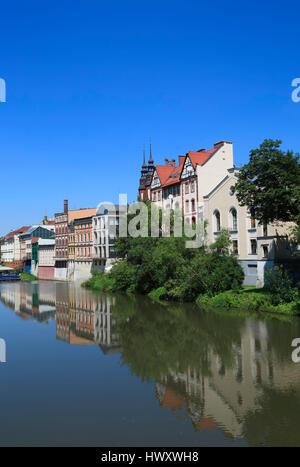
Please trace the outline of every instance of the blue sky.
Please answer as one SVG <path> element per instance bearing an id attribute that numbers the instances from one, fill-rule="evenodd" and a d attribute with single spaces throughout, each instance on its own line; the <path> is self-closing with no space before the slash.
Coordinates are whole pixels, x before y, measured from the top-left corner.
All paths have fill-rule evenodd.
<path id="1" fill-rule="evenodd" d="M 39 222 L 47 209 L 48 216 L 61 210 L 64 198 L 68 198 L 70 208 L 93 207 L 103 200 L 117 201 L 119 192 L 128 193 L 129 201 L 136 198 L 143 145 L 148 146 L 151 136 L 154 159 L 156 163 L 199 148 L 211 148 L 217 140 L 233 140 L 235 164 L 240 165 L 247 161 L 250 149 L 258 146 L 264 138 L 281 138 L 284 146 L 300 153 L 300 105 L 291 101 L 291 81 L 300 75 L 299 38 L 300 2 L 256 1 L 251 2 L 147 1 L 66 1 L 38 2 L 30 1 L 1 3 L 1 30 L 0 78 L 5 79 L 7 87 L 7 103 L 0 103 L 0 172 L 1 194 L 0 235 L 26 224 Z"/>

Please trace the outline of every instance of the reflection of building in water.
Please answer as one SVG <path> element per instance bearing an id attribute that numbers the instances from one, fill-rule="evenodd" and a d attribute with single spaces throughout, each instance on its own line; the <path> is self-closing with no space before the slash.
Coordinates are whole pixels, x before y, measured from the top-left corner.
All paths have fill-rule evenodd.
<path id="1" fill-rule="evenodd" d="M 56 333 L 57 339 L 62 340 L 73 345 L 94 345 L 93 334 L 94 334 L 92 296 L 88 290 L 76 287 L 71 283 L 68 288 L 65 283 L 57 284 L 56 301 Z"/>
<path id="2" fill-rule="evenodd" d="M 50 319 L 55 319 L 56 303 L 56 282 L 41 282 L 37 283 L 15 282 L 17 283 L 5 284 L 5 287 L 0 289 L 0 298 L 8 307 L 12 309 L 22 317 L 30 317 L 39 321 L 46 321 Z"/>
<path id="3" fill-rule="evenodd" d="M 116 353 L 120 352 L 118 336 L 115 331 L 116 320 L 112 315 L 112 307 L 115 303 L 115 297 L 103 296 L 97 296 L 97 294 L 94 298 L 94 314 L 95 312 L 94 324 L 95 328 L 94 333 L 95 342 L 99 345 L 104 354 Z"/>
<path id="4" fill-rule="evenodd" d="M 209 352 L 210 370 L 210 376 L 202 376 L 200 371 L 190 367 L 182 373 L 170 371 L 168 376 L 161 379 L 156 385 L 156 395 L 162 407 L 177 410 L 185 409 L 194 426 L 195 430 L 211 428 L 218 424 L 229 436 L 238 437 L 242 435 L 245 416 L 251 411 L 260 409 L 259 398 L 267 386 L 277 389 L 287 389 L 293 381 L 297 381 L 298 366 L 292 363 L 282 363 L 278 361 L 269 343 L 266 324 L 261 322 L 255 322 L 249 319 L 241 335 L 241 342 L 239 346 L 233 345 L 233 364 L 225 368 L 220 359 L 211 351 Z"/>
<path id="5" fill-rule="evenodd" d="M 119 352 L 117 335 L 114 331 L 115 321 L 112 317 L 112 305 L 116 302 L 114 298 L 100 295 L 96 295 L 86 289 L 77 287 L 70 283 L 68 287 L 63 284 L 57 284 L 56 301 L 56 327 L 57 339 L 76 345 L 99 345 L 104 354 Z"/>
<path id="6" fill-rule="evenodd" d="M 0 288 L 0 299 L 23 318 L 32 318 L 40 321 L 44 321 L 55 318 L 56 310 L 56 338 L 74 345 L 99 345 L 104 354 L 119 352 L 118 336 L 115 331 L 115 320 L 112 316 L 112 309 L 116 298 L 94 294 L 88 290 L 74 285 L 61 282 L 50 282 L 28 283 L 19 282 L 7 284 Z"/>
<path id="7" fill-rule="evenodd" d="M 55 284 L 39 284 L 35 283 L 31 284 L 19 282 L 17 283 L 13 283 L 4 287 L 0 291 L 0 295 L 1 299 L 8 307 L 12 309 L 23 318 L 30 317 L 38 321 L 47 321 L 55 318 Z"/>

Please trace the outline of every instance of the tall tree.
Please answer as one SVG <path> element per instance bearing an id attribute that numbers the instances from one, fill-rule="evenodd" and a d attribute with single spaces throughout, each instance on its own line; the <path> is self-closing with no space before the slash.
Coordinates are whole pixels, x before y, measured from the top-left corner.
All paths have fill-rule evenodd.
<path id="1" fill-rule="evenodd" d="M 250 159 L 248 163 L 241 168 L 237 182 L 234 188 L 234 191 L 240 204 L 249 208 L 252 215 L 261 223 L 271 223 L 275 221 L 292 221 L 298 223 L 300 218 L 300 173 L 299 154 L 295 154 L 291 151 L 284 152 L 280 147 L 282 142 L 279 140 L 266 139 L 258 148 L 250 151 Z"/>

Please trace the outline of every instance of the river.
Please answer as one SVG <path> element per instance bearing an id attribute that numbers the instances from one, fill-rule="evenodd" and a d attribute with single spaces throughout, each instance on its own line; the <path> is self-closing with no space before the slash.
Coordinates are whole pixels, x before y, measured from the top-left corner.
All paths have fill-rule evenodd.
<path id="1" fill-rule="evenodd" d="M 176 304 L 165 306 L 151 302 L 148 298 L 94 293 L 74 284 L 42 281 L 30 283 L 0 283 L 0 337 L 6 343 L 6 362 L 0 363 L 0 445 L 5 446 L 151 446 L 265 446 L 300 445 L 300 363 L 293 363 L 291 356 L 293 339 L 300 336 L 300 319 L 263 315 L 231 314 L 227 312 L 201 312 L 196 306 Z"/>

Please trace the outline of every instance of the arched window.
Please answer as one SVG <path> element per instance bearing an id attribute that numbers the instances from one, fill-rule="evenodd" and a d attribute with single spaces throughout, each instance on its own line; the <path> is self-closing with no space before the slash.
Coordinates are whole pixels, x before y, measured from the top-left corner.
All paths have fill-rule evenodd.
<path id="1" fill-rule="evenodd" d="M 231 208 L 230 211 L 230 226 L 232 230 L 238 230 L 237 217 L 237 210 L 235 208 Z"/>
<path id="2" fill-rule="evenodd" d="M 214 220 L 214 230 L 215 232 L 219 232 L 221 229 L 221 225 L 220 212 L 217 210 L 215 210 L 213 214 Z"/>
<path id="3" fill-rule="evenodd" d="M 193 213 L 195 210 L 195 199 L 192 199 L 191 202 L 191 207 Z"/>
<path id="4" fill-rule="evenodd" d="M 192 225 L 195 226 L 196 224 L 196 218 L 194 217 L 192 217 Z"/>

